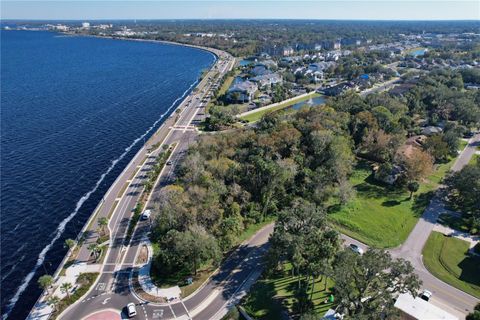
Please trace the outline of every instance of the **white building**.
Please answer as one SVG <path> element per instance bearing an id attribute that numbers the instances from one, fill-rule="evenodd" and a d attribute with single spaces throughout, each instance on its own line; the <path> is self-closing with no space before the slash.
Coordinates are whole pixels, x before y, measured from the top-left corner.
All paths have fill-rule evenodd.
<path id="1" fill-rule="evenodd" d="M 82 24 L 82 28 L 86 29 L 90 28 L 90 23 L 88 22 L 83 22 Z"/>
<path id="2" fill-rule="evenodd" d="M 418 297 L 416 298 L 409 294 L 401 294 L 395 303 L 395 307 L 400 310 L 401 314 L 401 319 L 410 320 L 418 319 L 419 320 L 459 320 L 457 317 L 430 303 Z"/>

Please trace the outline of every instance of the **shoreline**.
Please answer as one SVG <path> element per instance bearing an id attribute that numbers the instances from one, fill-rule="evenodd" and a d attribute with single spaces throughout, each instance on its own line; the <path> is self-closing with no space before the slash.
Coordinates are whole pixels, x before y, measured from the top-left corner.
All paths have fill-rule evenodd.
<path id="1" fill-rule="evenodd" d="M 224 54 L 231 55 L 227 52 L 219 49 L 206 47 L 202 46 L 188 44 L 164 40 L 145 39 L 141 38 L 121 37 L 113 36 L 109 35 L 101 36 L 103 35 L 85 34 L 81 34 L 65 32 L 59 32 L 53 31 L 55 32 L 64 35 L 68 36 L 91 37 L 104 39 L 108 39 L 126 41 L 146 42 L 153 43 L 157 43 L 171 45 L 187 47 L 205 51 L 214 55 L 215 57 L 215 61 L 220 58 L 219 54 L 223 53 Z"/>
<path id="2" fill-rule="evenodd" d="M 148 143 L 146 143 L 137 151 L 111 184 L 98 203 L 83 226 L 81 230 L 77 235 L 75 239 L 76 245 L 68 250 L 53 274 L 54 280 L 57 280 L 74 250 L 79 246 L 79 242 L 93 221 L 97 216 L 104 203 L 104 199 L 112 192 L 125 174 L 136 162 L 138 157 L 142 155 L 142 153 L 147 152 Z M 122 40 L 144 42 L 150 42 L 189 47 L 205 51 L 214 55 L 214 60 L 212 64 L 207 70 L 210 71 L 216 66 L 222 55 L 227 56 L 231 56 L 227 52 L 217 49 L 197 46 L 178 43 L 166 41 L 129 38 L 121 38 L 104 36 L 88 35 L 81 35 L 65 33 L 60 33 L 56 32 L 56 33 L 69 36 L 85 36 L 118 40 Z M 185 93 L 177 98 L 179 101 L 175 102 L 169 111 L 166 112 L 164 116 L 158 120 L 164 120 L 152 134 L 151 132 L 147 142 L 153 137 L 157 135 L 161 132 L 165 125 L 178 108 L 184 104 L 191 94 L 191 93 L 195 91 L 201 82 L 202 78 L 197 78 L 197 80 L 191 84 L 190 88 L 185 91 Z M 43 290 L 28 314 L 27 319 L 31 318 L 33 313 L 41 306 L 45 297 L 45 290 Z"/>

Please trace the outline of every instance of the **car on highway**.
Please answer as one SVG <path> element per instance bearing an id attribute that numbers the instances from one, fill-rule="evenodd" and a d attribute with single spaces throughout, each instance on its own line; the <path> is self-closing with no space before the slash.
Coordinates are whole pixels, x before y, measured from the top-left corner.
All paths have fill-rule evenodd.
<path id="1" fill-rule="evenodd" d="M 362 255 L 364 252 L 364 250 L 355 244 L 350 244 L 349 247 L 352 251 L 360 255 Z"/>
<path id="2" fill-rule="evenodd" d="M 131 303 L 127 304 L 127 313 L 129 318 L 131 318 L 137 315 L 136 308 L 134 303 Z"/>
<path id="3" fill-rule="evenodd" d="M 432 296 L 432 292 L 428 291 L 429 290 L 425 290 L 421 293 L 420 298 L 426 301 L 429 301 Z"/>
<path id="4" fill-rule="evenodd" d="M 141 220 L 146 220 L 150 218 L 151 214 L 151 210 L 148 209 L 144 211 L 141 216 Z"/>

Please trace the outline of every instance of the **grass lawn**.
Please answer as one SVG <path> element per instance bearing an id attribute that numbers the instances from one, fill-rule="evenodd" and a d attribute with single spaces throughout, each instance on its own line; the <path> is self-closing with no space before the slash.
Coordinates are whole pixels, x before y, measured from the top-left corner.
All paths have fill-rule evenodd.
<path id="1" fill-rule="evenodd" d="M 459 146 L 459 150 L 463 150 L 468 144 L 468 142 L 466 140 L 462 139 L 460 139 Z"/>
<path id="2" fill-rule="evenodd" d="M 284 264 L 284 270 L 268 278 L 261 279 L 251 288 L 250 292 L 245 299 L 242 305 L 249 315 L 257 319 L 273 320 L 282 319 L 282 311 L 286 310 L 291 314 L 295 314 L 297 300 L 296 295 L 296 291 L 299 278 L 291 276 L 291 264 Z M 333 307 L 333 303 L 325 303 L 329 296 L 334 283 L 329 278 L 327 281 L 327 288 L 325 291 L 325 281 L 321 281 L 317 279 L 314 285 L 314 293 L 312 299 L 315 311 L 319 318 L 329 309 Z M 310 294 L 310 286 L 307 292 Z"/>
<path id="3" fill-rule="evenodd" d="M 230 87 L 235 77 L 241 72 L 238 70 L 236 70 L 233 76 L 228 76 L 222 84 L 218 93 L 218 96 L 221 96 L 225 94 L 226 92 Z"/>
<path id="4" fill-rule="evenodd" d="M 350 180 L 356 191 L 356 197 L 343 207 L 334 206 L 330 207 L 330 219 L 338 230 L 371 246 L 382 248 L 395 247 L 404 242 L 431 199 L 433 191 L 455 160 L 437 166 L 435 171 L 426 182 L 421 184 L 419 191 L 415 194 L 413 199 L 409 201 L 409 192 L 403 189 L 387 186 L 378 182 L 373 178 L 369 164 L 361 159 L 357 165 Z"/>
<path id="5" fill-rule="evenodd" d="M 475 164 L 480 157 L 480 155 L 478 154 L 474 154 L 471 159 L 470 158 L 469 164 Z"/>
<path id="6" fill-rule="evenodd" d="M 296 103 L 320 96 L 321 95 L 315 92 L 312 92 L 310 95 L 292 100 L 284 103 L 282 103 L 271 108 L 259 110 L 258 111 L 242 117 L 240 117 L 240 119 L 245 120 L 249 122 L 254 122 L 260 120 L 265 114 L 284 109 Z"/>
<path id="7" fill-rule="evenodd" d="M 438 232 L 432 232 L 423 250 L 423 258 L 426 268 L 435 276 L 455 287 L 480 299 L 480 257 L 468 255 L 467 251 L 469 247 L 468 242 L 455 238 L 445 236 Z"/>

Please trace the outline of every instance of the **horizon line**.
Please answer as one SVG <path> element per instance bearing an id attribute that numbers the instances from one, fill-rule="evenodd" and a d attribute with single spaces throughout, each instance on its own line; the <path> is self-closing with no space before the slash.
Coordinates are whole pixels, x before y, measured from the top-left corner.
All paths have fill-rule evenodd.
<path id="1" fill-rule="evenodd" d="M 480 20 L 472 19 L 353 19 L 333 18 L 329 19 L 295 18 L 88 18 L 76 19 L 54 18 L 45 19 L 39 18 L 0 18 L 0 23 L 7 21 L 23 21 L 27 22 L 30 21 L 34 22 L 39 21 L 83 21 L 87 20 L 94 21 L 180 21 L 235 21 L 239 20 L 248 21 L 354 21 L 369 22 L 367 21 L 376 22 L 453 22 L 476 22 L 480 23 Z"/>

